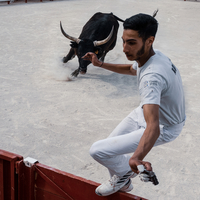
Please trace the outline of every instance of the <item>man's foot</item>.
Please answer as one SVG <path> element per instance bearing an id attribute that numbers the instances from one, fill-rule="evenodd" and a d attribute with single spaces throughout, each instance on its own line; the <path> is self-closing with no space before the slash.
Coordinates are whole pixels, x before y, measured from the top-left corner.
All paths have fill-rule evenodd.
<path id="1" fill-rule="evenodd" d="M 129 181 L 118 191 L 123 192 L 130 192 L 133 188 L 132 182 L 130 178 Z"/>
<path id="2" fill-rule="evenodd" d="M 136 174 L 132 171 L 130 171 L 127 173 L 122 177 L 121 178 L 116 175 L 115 175 L 109 180 L 105 182 L 99 186 L 97 187 L 95 191 L 97 195 L 102 196 L 107 196 L 112 194 L 116 192 L 125 186 L 126 184 L 129 185 L 129 181 L 131 177 L 132 177 Z M 130 185 L 132 185 L 131 183 Z"/>

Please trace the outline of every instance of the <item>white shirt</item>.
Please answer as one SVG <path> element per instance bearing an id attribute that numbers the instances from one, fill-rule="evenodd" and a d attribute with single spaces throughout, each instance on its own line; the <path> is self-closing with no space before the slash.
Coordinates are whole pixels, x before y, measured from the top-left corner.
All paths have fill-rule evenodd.
<path id="1" fill-rule="evenodd" d="M 138 85 L 141 98 L 141 107 L 146 104 L 155 104 L 159 105 L 159 116 L 160 124 L 167 126 L 178 124 L 185 120 L 185 101 L 183 88 L 180 74 L 178 70 L 166 56 L 159 51 L 155 50 L 155 54 L 140 68 L 137 66 L 137 73 Z M 133 64 L 133 68 L 134 68 L 137 63 Z"/>

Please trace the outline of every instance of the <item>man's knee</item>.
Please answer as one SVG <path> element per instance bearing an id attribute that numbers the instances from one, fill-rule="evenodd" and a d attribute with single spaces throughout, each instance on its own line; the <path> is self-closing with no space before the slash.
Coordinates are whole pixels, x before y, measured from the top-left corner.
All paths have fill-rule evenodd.
<path id="1" fill-rule="evenodd" d="M 100 159 L 102 154 L 100 146 L 102 145 L 99 145 L 99 142 L 95 142 L 91 147 L 89 151 L 89 152 L 91 156 L 92 157 L 96 160 Z"/>
<path id="2" fill-rule="evenodd" d="M 89 152 L 91 156 L 91 157 L 95 158 L 97 154 L 97 149 L 95 143 L 91 146 L 91 147 L 89 151 Z"/>

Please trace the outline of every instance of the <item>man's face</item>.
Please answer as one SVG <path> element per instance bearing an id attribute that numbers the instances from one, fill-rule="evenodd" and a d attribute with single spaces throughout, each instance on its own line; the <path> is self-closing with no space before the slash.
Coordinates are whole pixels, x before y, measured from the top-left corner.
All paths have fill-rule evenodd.
<path id="1" fill-rule="evenodd" d="M 131 61 L 135 60 L 136 61 L 140 61 L 142 57 L 143 57 L 146 52 L 147 51 L 145 45 L 145 41 L 144 43 L 141 37 L 139 37 L 138 32 L 130 29 L 125 29 L 123 33 L 122 39 L 123 41 L 123 51 L 126 55 L 127 59 Z"/>

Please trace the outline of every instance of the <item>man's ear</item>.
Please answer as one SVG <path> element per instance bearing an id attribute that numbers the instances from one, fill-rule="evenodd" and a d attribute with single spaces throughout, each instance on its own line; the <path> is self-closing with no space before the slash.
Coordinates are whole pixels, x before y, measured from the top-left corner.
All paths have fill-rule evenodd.
<path id="1" fill-rule="evenodd" d="M 78 48 L 78 44 L 76 42 L 72 42 L 72 40 L 70 46 L 73 48 Z"/>
<path id="2" fill-rule="evenodd" d="M 154 36 L 150 36 L 146 41 L 147 46 L 152 46 L 155 39 L 155 37 Z"/>

